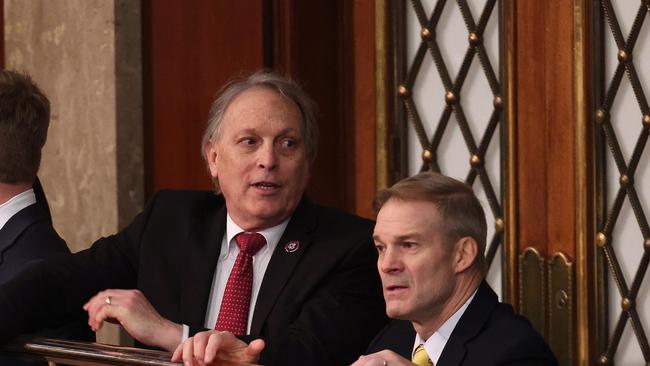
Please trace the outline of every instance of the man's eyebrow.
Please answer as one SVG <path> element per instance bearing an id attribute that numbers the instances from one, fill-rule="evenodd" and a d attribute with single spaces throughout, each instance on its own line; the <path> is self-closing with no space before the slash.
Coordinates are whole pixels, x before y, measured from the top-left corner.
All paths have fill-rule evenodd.
<path id="1" fill-rule="evenodd" d="M 419 239 L 423 236 L 416 232 L 411 232 L 413 233 L 402 234 L 394 237 L 395 241 L 401 242 L 415 239 Z M 380 236 L 376 234 L 373 234 L 373 239 L 376 240 L 380 239 Z"/>
<path id="2" fill-rule="evenodd" d="M 248 134 L 255 133 L 255 129 L 253 128 L 245 128 L 237 132 L 239 134 Z"/>
<path id="3" fill-rule="evenodd" d="M 258 133 L 257 129 L 248 127 L 250 128 L 245 128 L 238 131 L 237 130 L 237 134 L 256 134 Z M 295 128 L 291 127 L 287 127 L 279 132 L 278 135 L 285 135 L 289 133 L 298 133 L 299 131 Z"/>
<path id="4" fill-rule="evenodd" d="M 280 131 L 279 135 L 284 135 L 290 133 L 298 133 L 297 129 L 296 129 L 292 127 L 288 127 Z"/>

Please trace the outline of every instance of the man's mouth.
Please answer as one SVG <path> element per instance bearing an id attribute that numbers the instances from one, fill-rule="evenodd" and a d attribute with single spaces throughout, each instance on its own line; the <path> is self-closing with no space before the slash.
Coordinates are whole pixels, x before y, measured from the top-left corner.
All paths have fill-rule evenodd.
<path id="1" fill-rule="evenodd" d="M 280 185 L 276 183 L 264 181 L 260 181 L 262 182 L 256 182 L 251 185 L 259 189 L 264 190 L 271 191 L 280 188 Z"/>
<path id="2" fill-rule="evenodd" d="M 409 288 L 407 286 L 395 285 L 390 285 L 392 286 L 387 286 L 384 288 L 384 292 L 387 294 L 391 295 L 392 294 L 397 294 L 401 293 L 407 289 Z"/>

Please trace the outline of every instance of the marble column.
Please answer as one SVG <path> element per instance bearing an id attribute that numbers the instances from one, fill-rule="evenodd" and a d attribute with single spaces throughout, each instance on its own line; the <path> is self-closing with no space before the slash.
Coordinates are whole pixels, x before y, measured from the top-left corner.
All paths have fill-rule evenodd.
<path id="1" fill-rule="evenodd" d="M 99 237 L 112 234 L 124 226 L 142 209 L 144 197 L 143 167 L 141 7 L 140 1 L 122 0 L 4 0 L 5 41 L 5 64 L 7 68 L 28 72 L 49 98 L 52 106 L 51 123 L 39 174 L 51 207 L 55 227 L 73 252 L 84 249 Z"/>

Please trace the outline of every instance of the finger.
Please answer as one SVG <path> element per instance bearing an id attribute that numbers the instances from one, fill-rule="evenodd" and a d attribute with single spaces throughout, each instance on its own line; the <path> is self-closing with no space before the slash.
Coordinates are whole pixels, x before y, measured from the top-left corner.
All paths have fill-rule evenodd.
<path id="1" fill-rule="evenodd" d="M 103 305 L 108 305 L 107 300 L 110 297 L 111 304 L 115 304 L 118 300 L 118 296 L 110 290 L 106 290 L 98 293 L 89 300 L 84 306 L 84 310 L 86 310 L 90 315 L 94 315 Z"/>
<path id="2" fill-rule="evenodd" d="M 192 337 L 190 337 L 183 342 L 179 343 L 174 352 L 172 355 L 172 362 L 178 362 L 182 361 L 183 357 L 183 346 L 186 342 L 190 342 L 192 341 Z"/>
<path id="3" fill-rule="evenodd" d="M 96 294 L 96 295 L 92 297 L 83 305 L 83 309 L 88 312 L 92 310 L 93 306 L 98 299 L 99 294 Z"/>
<path id="4" fill-rule="evenodd" d="M 89 310 L 90 306 L 102 295 L 103 291 L 100 291 L 89 299 L 83 306 L 84 311 L 85 310 Z"/>
<path id="5" fill-rule="evenodd" d="M 252 357 L 254 357 L 256 361 L 258 359 L 260 354 L 263 350 L 265 347 L 265 341 L 261 339 L 255 339 L 250 343 L 246 349 L 246 355 Z"/>
<path id="6" fill-rule="evenodd" d="M 171 360 L 173 362 L 178 362 L 182 360 L 183 347 L 184 343 L 188 341 L 192 340 L 192 338 L 188 338 L 186 341 L 179 344 L 174 351 L 172 355 Z"/>
<path id="7" fill-rule="evenodd" d="M 115 320 L 121 323 L 122 319 L 122 308 L 118 306 L 104 304 L 98 308 L 91 318 L 89 313 L 89 319 L 91 319 L 92 325 L 96 330 L 100 329 L 104 321 L 108 321 Z"/>
<path id="8" fill-rule="evenodd" d="M 105 304 L 97 304 L 97 300 L 92 300 L 89 305 L 87 310 L 88 314 L 88 324 L 95 332 L 98 327 L 98 325 L 95 321 L 96 318 L 98 313 L 104 305 Z"/>
<path id="9" fill-rule="evenodd" d="M 192 365 L 192 361 L 194 357 L 193 350 L 194 349 L 193 344 L 193 340 L 194 339 L 190 338 L 188 340 L 183 343 L 183 348 L 182 359 L 185 365 Z"/>
<path id="10" fill-rule="evenodd" d="M 383 350 L 379 352 L 374 354 L 373 355 L 381 362 L 375 364 L 381 366 L 387 364 L 392 366 L 405 365 L 413 365 L 409 360 L 392 351 L 388 350 Z"/>
<path id="11" fill-rule="evenodd" d="M 194 356 L 195 360 L 204 361 L 206 347 L 208 342 L 209 334 L 206 332 L 201 332 L 196 334 L 193 338 Z"/>
<path id="12" fill-rule="evenodd" d="M 225 333 L 220 332 L 216 331 L 212 331 L 214 332 L 210 332 L 207 344 L 205 348 L 204 358 L 204 362 L 209 364 L 215 361 L 217 354 L 221 348 L 224 339 Z"/>

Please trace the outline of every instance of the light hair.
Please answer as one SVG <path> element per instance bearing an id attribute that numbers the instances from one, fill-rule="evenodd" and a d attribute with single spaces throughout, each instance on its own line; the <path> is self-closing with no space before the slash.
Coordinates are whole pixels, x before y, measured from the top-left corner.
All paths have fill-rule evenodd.
<path id="1" fill-rule="evenodd" d="M 245 78 L 232 80 L 221 89 L 216 100 L 212 104 L 209 113 L 207 125 L 202 140 L 201 149 L 203 158 L 207 161 L 206 146 L 218 139 L 225 112 L 232 102 L 243 92 L 255 87 L 261 87 L 273 90 L 293 101 L 300 110 L 302 118 L 302 135 L 306 150 L 307 157 L 311 163 L 315 158 L 317 152 L 318 134 L 318 127 L 316 119 L 316 105 L 297 83 L 290 79 L 269 71 L 259 71 Z"/>
<path id="2" fill-rule="evenodd" d="M 430 172 L 425 172 L 401 180 L 389 188 L 379 191 L 374 203 L 374 208 L 378 212 L 385 203 L 391 199 L 396 199 L 406 201 L 425 201 L 435 204 L 442 222 L 438 223 L 448 244 L 454 243 L 464 237 L 471 237 L 478 243 L 478 251 L 475 264 L 484 274 L 487 268 L 484 252 L 486 245 L 487 228 L 485 216 L 482 206 L 469 185 L 438 173 Z"/>
<path id="3" fill-rule="evenodd" d="M 34 181 L 41 161 L 41 150 L 46 141 L 50 115 L 50 104 L 47 98 L 31 79 L 28 75 L 8 70 L 0 70 L 0 182 L 11 184 Z"/>

